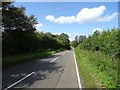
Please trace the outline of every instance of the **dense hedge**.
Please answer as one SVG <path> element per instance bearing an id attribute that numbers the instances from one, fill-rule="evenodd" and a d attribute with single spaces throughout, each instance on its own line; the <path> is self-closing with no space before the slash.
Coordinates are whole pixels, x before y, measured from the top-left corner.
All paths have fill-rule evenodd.
<path id="1" fill-rule="evenodd" d="M 114 28 L 110 30 L 103 30 L 101 34 L 99 31 L 93 32 L 95 33 L 90 36 L 85 40 L 81 43 L 79 47 L 82 49 L 90 50 L 95 51 L 99 51 L 104 52 L 104 53 L 109 55 L 114 58 L 115 57 L 119 57 L 120 55 L 120 46 L 119 42 L 120 38 L 120 31 L 116 28 Z"/>
<path id="2" fill-rule="evenodd" d="M 104 87 L 109 88 L 118 88 L 120 80 L 119 77 L 119 66 L 118 66 L 120 58 L 120 31 L 116 28 L 114 28 L 110 30 L 103 30 L 101 33 L 98 31 L 95 32 L 91 35 L 85 40 L 76 47 L 76 50 L 77 56 L 82 57 L 78 59 L 80 63 L 84 62 L 84 64 L 90 64 L 90 66 L 87 66 L 88 71 L 90 71 L 91 69 L 89 68 L 92 68 L 92 70 L 91 72 L 95 74 L 98 78 L 98 79 Z M 84 68 L 86 68 L 85 65 L 81 64 L 81 68 L 82 66 L 83 68 L 83 71 L 87 71 Z M 92 78 L 91 80 L 93 80 Z"/>

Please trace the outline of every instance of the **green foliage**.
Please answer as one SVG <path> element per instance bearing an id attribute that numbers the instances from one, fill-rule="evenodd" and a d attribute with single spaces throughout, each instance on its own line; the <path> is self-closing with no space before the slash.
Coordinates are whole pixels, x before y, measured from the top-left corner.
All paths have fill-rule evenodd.
<path id="1" fill-rule="evenodd" d="M 36 36 L 38 40 L 37 42 L 38 44 L 37 43 L 38 47 L 36 48 L 43 49 L 49 49 L 50 50 L 61 49 L 59 48 L 63 49 L 64 48 L 65 49 L 69 46 L 65 46 L 65 44 L 63 44 L 67 42 L 66 41 L 58 38 L 61 37 L 61 35 L 54 35 L 50 33 L 44 33 L 40 32 L 42 33 L 36 33 Z M 63 37 L 64 36 L 62 36 L 62 37 Z M 68 43 L 68 45 L 69 45 L 69 44 Z"/>
<path id="2" fill-rule="evenodd" d="M 82 35 L 78 36 L 77 37 L 76 35 L 75 40 L 74 39 L 71 43 L 71 45 L 74 47 L 78 46 L 78 44 L 83 42 L 86 38 L 86 36 Z"/>
<path id="3" fill-rule="evenodd" d="M 86 39 L 86 36 L 82 35 L 81 34 L 78 38 L 78 42 L 81 43 Z"/>
<path id="4" fill-rule="evenodd" d="M 37 50 L 47 50 L 64 49 L 69 49 L 70 47 L 69 42 L 68 35 L 63 33 L 60 35 L 54 35 L 50 33 L 41 33 L 43 32 L 38 33 L 36 30 L 35 25 L 38 24 L 37 20 L 34 15 L 29 16 L 25 15 L 25 8 L 23 7 L 15 7 L 12 3 L 8 3 L 6 2 L 2 4 L 2 22 L 3 20 L 2 27 L 2 33 L 3 51 L 3 57 L 11 55 L 15 55 L 23 53 L 31 52 L 35 52 Z"/>
<path id="5" fill-rule="evenodd" d="M 102 86 L 95 75 L 95 74 L 92 73 L 92 71 L 89 61 L 90 60 L 86 58 L 86 54 L 84 55 L 82 51 L 78 48 L 75 48 L 76 57 L 77 61 L 78 67 L 82 81 L 83 86 L 86 88 L 102 88 Z"/>
<path id="6" fill-rule="evenodd" d="M 102 86 L 102 87 L 109 88 L 117 88 L 119 80 L 118 79 L 118 62 L 120 59 L 120 46 L 119 44 L 120 32 L 117 28 L 113 28 L 113 29 L 105 31 L 105 30 L 101 33 L 98 31 L 95 32 L 85 40 L 81 43 L 80 43 L 76 49 L 76 53 L 78 60 L 82 59 L 80 60 L 82 61 L 77 61 L 84 64 L 80 64 L 81 69 L 82 68 L 87 71 L 88 70 L 88 72 L 92 72 L 93 76 L 94 74 L 95 76 Z M 95 81 L 92 79 L 87 78 L 89 79 L 86 81 L 86 79 L 84 80 L 88 87 L 89 87 L 88 83 L 86 82 L 88 81 L 92 82 L 91 80 Z M 85 65 L 89 68 L 88 69 L 84 69 L 85 68 L 86 68 Z M 96 85 L 92 85 L 92 87 L 95 86 L 96 88 Z M 84 72 L 85 76 L 87 73 Z M 84 50 L 81 50 L 82 49 Z M 81 66 L 82 65 L 84 66 Z"/>
<path id="7" fill-rule="evenodd" d="M 35 34 L 35 30 L 36 30 L 34 26 L 35 23 L 37 22 L 35 17 L 33 16 L 28 17 L 28 16 L 25 15 L 25 8 L 23 7 L 19 8 L 15 7 L 11 4 L 3 3 L 2 6 L 3 4 L 2 13 L 2 20 L 3 24 L 2 22 L 3 29 L 2 33 L 3 49 L 3 56 L 8 55 L 12 55 L 25 52 L 34 51 L 35 49 L 35 40 L 36 42 Z"/>
<path id="8" fill-rule="evenodd" d="M 94 32 L 94 34 L 90 36 L 82 43 L 81 43 L 79 47 L 82 49 L 90 50 L 95 51 L 100 51 L 111 56 L 114 60 L 115 57 L 119 57 L 120 55 L 120 44 L 119 46 L 120 31 L 118 29 L 114 28 L 110 31 L 110 30 L 105 31 L 105 29 L 102 33 L 96 32 Z"/>
<path id="9" fill-rule="evenodd" d="M 79 44 L 78 42 L 74 40 L 74 41 L 71 42 L 71 44 L 74 48 L 75 47 Z"/>
<path id="10" fill-rule="evenodd" d="M 67 34 L 63 33 L 62 33 L 56 37 L 59 37 L 57 38 L 63 41 L 63 47 L 69 49 L 70 49 L 70 45 L 69 36 Z"/>
<path id="11" fill-rule="evenodd" d="M 6 68 L 10 66 L 10 65 L 22 63 L 23 62 L 32 60 L 45 57 L 50 55 L 53 54 L 57 53 L 58 52 L 63 51 L 59 49 L 60 50 L 48 51 L 49 50 L 39 51 L 39 50 L 33 53 L 26 53 L 13 56 L 8 56 L 2 59 L 3 60 L 2 64 L 3 62 L 2 66 L 3 64 L 3 68 Z"/>
<path id="12" fill-rule="evenodd" d="M 79 49 L 79 45 L 75 50 L 77 58 L 78 66 L 81 73 L 82 79 L 86 88 L 117 88 L 118 84 L 118 59 L 117 59 L 113 61 L 109 56 L 104 54 L 99 51 L 94 51 L 96 52 L 85 50 L 83 50 Z"/>

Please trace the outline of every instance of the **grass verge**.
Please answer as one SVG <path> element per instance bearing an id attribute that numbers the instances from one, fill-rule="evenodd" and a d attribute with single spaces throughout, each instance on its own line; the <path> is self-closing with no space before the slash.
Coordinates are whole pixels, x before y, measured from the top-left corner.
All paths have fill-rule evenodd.
<path id="1" fill-rule="evenodd" d="M 5 57 L 2 59 L 2 63 L 3 69 L 7 68 L 12 65 L 20 63 L 27 61 L 33 60 L 36 59 L 41 58 L 54 54 L 58 52 L 63 51 L 64 50 L 56 50 L 52 51 L 46 51 L 38 52 L 38 51 L 34 53 L 26 53 L 19 55 L 13 56 L 9 56 Z"/>
<path id="2" fill-rule="evenodd" d="M 78 46 L 75 50 L 77 61 L 78 67 L 81 74 L 82 79 L 84 87 L 87 88 L 116 88 L 118 84 L 118 59 L 112 60 L 109 56 L 102 54 L 104 53 L 98 52 L 93 52 L 85 50 L 80 50 Z"/>

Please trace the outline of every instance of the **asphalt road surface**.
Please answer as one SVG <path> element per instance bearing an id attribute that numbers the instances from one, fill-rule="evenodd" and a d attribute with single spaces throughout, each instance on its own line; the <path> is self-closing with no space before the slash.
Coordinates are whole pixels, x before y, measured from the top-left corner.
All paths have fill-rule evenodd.
<path id="1" fill-rule="evenodd" d="M 45 58 L 41 59 L 39 59 L 27 62 L 13 66 L 3 71 L 2 75 L 2 88 L 6 90 L 8 89 L 15 88 L 81 88 L 81 85 L 78 72 L 77 69 L 75 55 L 73 50 L 68 50 L 66 51 L 60 52 Z"/>

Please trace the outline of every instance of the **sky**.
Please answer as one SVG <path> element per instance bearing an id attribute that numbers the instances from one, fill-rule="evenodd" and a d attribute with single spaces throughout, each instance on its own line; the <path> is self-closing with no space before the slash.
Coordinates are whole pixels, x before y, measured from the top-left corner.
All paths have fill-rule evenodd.
<path id="1" fill-rule="evenodd" d="M 77 35 L 84 35 L 88 36 L 92 34 L 95 30 L 99 30 L 100 31 L 110 29 L 116 27 L 117 29 L 118 25 L 118 3 L 116 2 L 15 2 L 14 5 L 18 7 L 20 7 L 22 6 L 26 8 L 25 13 L 25 14 L 29 16 L 31 15 L 35 15 L 36 18 L 39 23 L 36 27 L 38 31 L 46 32 L 50 32 L 54 34 L 66 33 L 69 35 L 70 39 L 70 41 L 74 40 L 74 37 Z"/>

